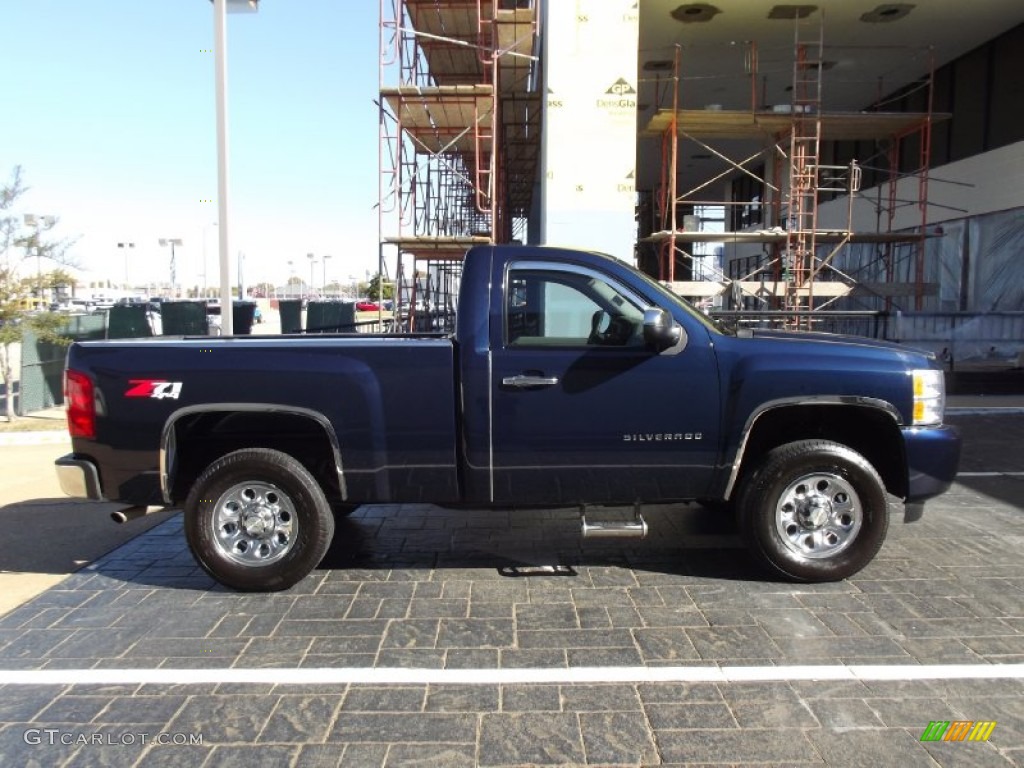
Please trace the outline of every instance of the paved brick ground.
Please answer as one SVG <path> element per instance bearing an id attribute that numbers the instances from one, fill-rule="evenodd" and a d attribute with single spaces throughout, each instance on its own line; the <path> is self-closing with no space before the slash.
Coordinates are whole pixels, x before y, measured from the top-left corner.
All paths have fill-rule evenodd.
<path id="1" fill-rule="evenodd" d="M 486 670 L 819 665 L 1024 664 L 1024 523 L 1021 474 L 965 474 L 954 490 L 929 506 L 924 520 L 909 527 L 895 523 L 878 559 L 854 579 L 835 584 L 798 586 L 768 581 L 752 568 L 732 531 L 696 507 L 650 509 L 651 537 L 641 542 L 581 543 L 574 513 L 449 512 L 426 506 L 367 507 L 339 525 L 336 542 L 322 568 L 287 594 L 243 595 L 217 588 L 196 566 L 184 546 L 180 518 L 173 518 L 0 619 L 0 670 L 181 669 L 181 683 L 6 685 L 0 691 L 0 763 L 16 765 L 349 766 L 580 766 L 729 764 L 934 765 L 1007 765 L 1024 763 L 1024 680 L 662 682 L 497 683 Z M 189 682 L 189 669 L 481 669 L 479 684 Z M 1024 415 L 954 417 L 969 438 L 964 473 L 1024 473 Z M 998 724 L 986 743 L 921 743 L 920 734 L 932 720 L 989 720 Z M 153 744 L 159 733 L 180 740 L 202 734 L 202 744 Z"/>

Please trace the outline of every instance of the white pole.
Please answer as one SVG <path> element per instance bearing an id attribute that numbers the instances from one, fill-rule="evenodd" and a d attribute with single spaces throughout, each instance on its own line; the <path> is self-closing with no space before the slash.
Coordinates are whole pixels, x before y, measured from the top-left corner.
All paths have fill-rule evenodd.
<path id="1" fill-rule="evenodd" d="M 221 321 L 222 336 L 233 335 L 233 319 L 230 277 L 230 261 L 228 177 L 228 126 L 227 103 L 227 31 L 226 12 L 227 0 L 214 0 L 215 30 L 214 47 L 215 51 L 216 109 L 218 166 L 218 215 Z"/>

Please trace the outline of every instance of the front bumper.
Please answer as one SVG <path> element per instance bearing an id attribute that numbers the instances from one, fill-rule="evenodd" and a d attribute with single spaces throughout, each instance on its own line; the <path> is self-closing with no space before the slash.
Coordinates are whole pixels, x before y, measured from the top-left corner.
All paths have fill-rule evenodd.
<path id="1" fill-rule="evenodd" d="M 920 502 L 945 492 L 951 485 L 958 470 L 961 448 L 961 439 L 957 429 L 946 424 L 936 427 L 907 427 L 902 429 L 905 447 L 908 472 L 908 483 L 905 501 L 909 503 Z"/>
<path id="2" fill-rule="evenodd" d="M 78 458 L 73 454 L 68 454 L 59 458 L 55 462 L 55 468 L 62 491 L 68 496 L 100 501 L 106 500 L 103 495 L 97 468 L 91 461 Z"/>

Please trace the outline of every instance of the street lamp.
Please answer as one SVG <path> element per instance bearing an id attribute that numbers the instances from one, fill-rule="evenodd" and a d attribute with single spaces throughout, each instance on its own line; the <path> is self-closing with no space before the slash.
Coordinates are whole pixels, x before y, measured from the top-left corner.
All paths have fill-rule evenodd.
<path id="1" fill-rule="evenodd" d="M 183 243 L 182 239 L 178 238 L 161 238 L 157 241 L 161 247 L 170 247 L 171 252 L 170 263 L 170 287 L 172 298 L 177 298 L 176 279 L 176 266 L 175 247 L 180 247 Z"/>
<path id="2" fill-rule="evenodd" d="M 41 301 L 43 297 L 41 262 L 42 250 L 40 240 L 40 232 L 42 228 L 49 229 L 55 225 L 57 218 L 52 215 L 24 214 L 24 222 L 26 226 L 33 227 L 35 231 L 34 237 L 32 243 L 35 249 L 37 258 L 37 294 L 36 298 Z"/>
<path id="3" fill-rule="evenodd" d="M 310 293 L 312 293 L 314 289 L 314 266 L 316 263 L 316 259 L 314 253 L 307 253 L 307 257 L 310 261 Z"/>
<path id="4" fill-rule="evenodd" d="M 129 278 L 129 251 L 135 248 L 135 242 L 118 242 L 117 247 L 124 250 L 124 271 L 125 275 L 124 279 L 125 289 L 129 290 L 130 283 Z"/>
<path id="5" fill-rule="evenodd" d="M 323 272 L 323 291 L 326 299 L 327 289 L 327 261 L 332 257 L 328 254 L 324 254 L 322 258 Z"/>
<path id="6" fill-rule="evenodd" d="M 258 0 L 212 0 L 214 12 L 214 27 L 216 118 L 218 169 L 219 262 L 222 315 L 221 321 L 222 335 L 233 335 L 233 323 L 232 312 L 228 310 L 232 305 L 230 278 L 230 263 L 228 165 L 227 59 L 227 30 L 226 15 L 230 4 L 232 11 L 248 11 L 255 12 L 258 8 Z"/>

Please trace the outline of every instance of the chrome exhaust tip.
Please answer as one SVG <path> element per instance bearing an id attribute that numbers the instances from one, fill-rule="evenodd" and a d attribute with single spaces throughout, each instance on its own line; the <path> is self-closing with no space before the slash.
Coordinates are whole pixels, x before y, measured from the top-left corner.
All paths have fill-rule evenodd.
<path id="1" fill-rule="evenodd" d="M 122 524 L 138 518 L 143 517 L 154 512 L 160 511 L 163 507 L 147 506 L 132 506 L 111 512 L 111 518 L 115 523 Z"/>

